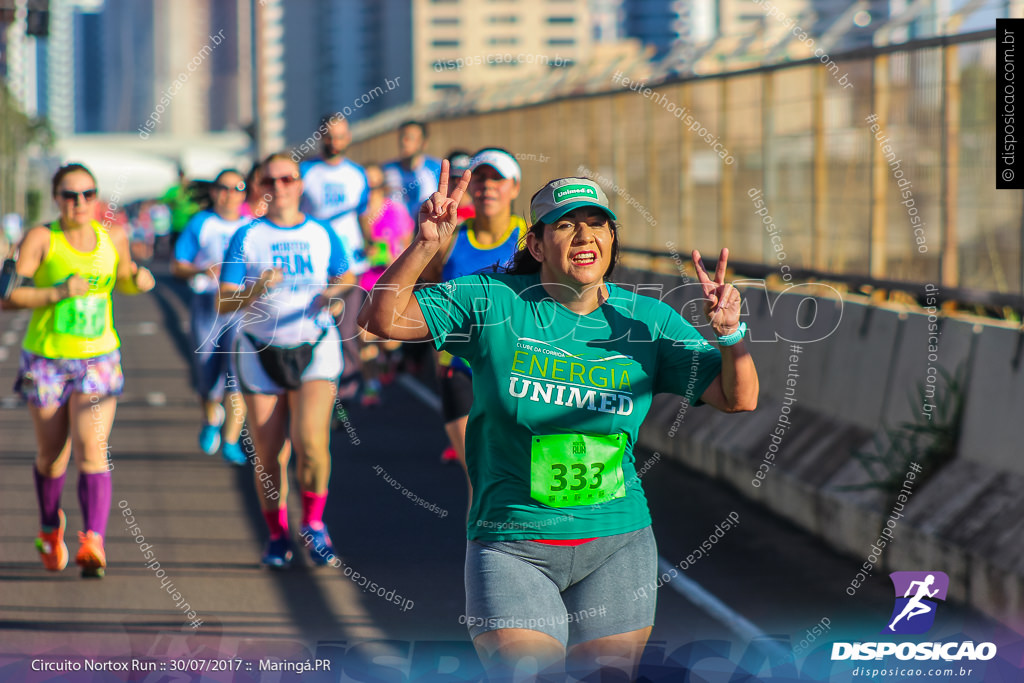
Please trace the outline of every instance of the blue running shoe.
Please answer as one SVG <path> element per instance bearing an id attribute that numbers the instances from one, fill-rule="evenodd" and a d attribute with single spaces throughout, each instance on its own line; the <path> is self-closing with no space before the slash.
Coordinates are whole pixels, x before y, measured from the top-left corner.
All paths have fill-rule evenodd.
<path id="1" fill-rule="evenodd" d="M 202 451 L 208 455 L 212 455 L 216 453 L 220 446 L 221 442 L 220 430 L 225 421 L 226 413 L 222 405 L 216 405 L 215 416 L 212 421 L 203 425 L 199 435 L 199 444 Z"/>
<path id="2" fill-rule="evenodd" d="M 268 541 L 262 560 L 262 564 L 271 568 L 287 568 L 291 563 L 293 555 L 290 542 L 286 536 Z"/>
<path id="3" fill-rule="evenodd" d="M 311 561 L 318 566 L 324 566 L 331 562 L 336 556 L 335 550 L 325 525 L 317 529 L 308 526 L 301 528 L 300 533 L 304 543 L 308 549 Z"/>
<path id="4" fill-rule="evenodd" d="M 237 442 L 233 443 L 224 442 L 222 445 L 222 456 L 224 460 L 234 465 L 243 466 L 247 463 L 247 458 L 242 448 Z"/>
<path id="5" fill-rule="evenodd" d="M 216 425 L 206 424 L 202 428 L 199 434 L 199 445 L 202 451 L 208 455 L 212 455 L 216 453 L 219 448 L 221 443 L 220 426 Z"/>

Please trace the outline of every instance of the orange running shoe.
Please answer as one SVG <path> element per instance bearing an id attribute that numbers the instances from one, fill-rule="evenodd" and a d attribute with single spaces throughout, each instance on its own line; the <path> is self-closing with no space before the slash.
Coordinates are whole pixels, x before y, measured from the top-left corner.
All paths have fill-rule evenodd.
<path id="1" fill-rule="evenodd" d="M 63 537 L 66 525 L 66 518 L 63 510 L 59 510 L 59 527 L 49 532 L 41 531 L 35 542 L 35 546 L 40 553 L 45 568 L 50 571 L 60 571 L 66 568 L 69 558 L 69 552 Z"/>
<path id="2" fill-rule="evenodd" d="M 79 539 L 81 546 L 76 557 L 76 563 L 82 567 L 82 576 L 101 578 L 105 573 L 106 562 L 102 536 L 92 530 L 88 532 L 79 532 Z"/>

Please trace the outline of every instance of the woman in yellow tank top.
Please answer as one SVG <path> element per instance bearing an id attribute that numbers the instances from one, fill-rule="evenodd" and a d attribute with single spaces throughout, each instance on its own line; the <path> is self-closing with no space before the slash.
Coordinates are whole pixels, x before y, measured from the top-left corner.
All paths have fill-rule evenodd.
<path id="1" fill-rule="evenodd" d="M 152 274 L 131 261 L 128 237 L 120 227 L 106 227 L 95 221 L 97 192 L 95 177 L 84 165 L 70 164 L 59 169 L 53 179 L 53 197 L 61 212 L 58 221 L 30 229 L 21 244 L 15 272 L 35 285 L 15 287 L 8 300 L 11 306 L 34 309 L 24 339 L 15 389 L 28 405 L 39 447 L 33 469 L 42 525 L 36 544 L 46 570 L 64 570 L 70 557 L 63 536 L 67 518 L 59 505 L 67 467 L 72 453 L 79 468 L 78 493 L 83 515 L 84 530 L 78 534 L 81 545 L 76 557 L 84 576 L 103 576 L 106 564 L 103 542 L 111 500 L 111 482 L 107 446 L 117 401 L 123 387 L 118 338 L 111 313 L 111 290 L 129 294 L 147 292 L 155 285 Z"/>

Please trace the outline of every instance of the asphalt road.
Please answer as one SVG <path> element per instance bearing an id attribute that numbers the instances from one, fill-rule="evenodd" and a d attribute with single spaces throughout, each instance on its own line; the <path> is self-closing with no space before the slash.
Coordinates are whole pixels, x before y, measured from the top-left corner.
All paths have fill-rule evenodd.
<path id="1" fill-rule="evenodd" d="M 462 623 L 466 487 L 461 469 L 438 463 L 446 439 L 430 397 L 408 390 L 414 380 L 431 390 L 429 377 L 397 382 L 385 388 L 383 406 L 371 409 L 349 406 L 347 427 L 332 435 L 333 474 L 325 518 L 340 554 L 340 567 L 313 568 L 301 551 L 290 571 L 269 571 L 258 566 L 265 535 L 250 467 L 234 467 L 197 451 L 199 411 L 189 383 L 186 291 L 163 274 L 156 293 L 114 302 L 127 382 L 110 441 L 115 496 L 106 543 L 109 567 L 104 580 L 82 580 L 73 564 L 59 575 L 43 571 L 33 544 L 39 521 L 30 472 L 35 447 L 28 414 L 11 393 L 27 312 L 0 313 L 0 681 L 454 681 L 479 679 L 479 666 Z M 849 671 L 860 662 L 829 662 L 830 641 L 874 641 L 892 610 L 892 588 L 887 577 L 874 577 L 852 598 L 844 592 L 861 561 L 842 556 L 720 484 L 646 451 L 637 460 L 650 463 L 643 477 L 662 559 L 676 568 L 731 515 L 739 523 L 717 539 L 712 551 L 659 590 L 657 621 L 640 673 L 650 680 L 728 681 L 733 680 L 864 680 Z M 1021 680 L 1021 637 L 969 610 L 946 603 L 929 638 L 995 641 L 1015 664 L 940 680 Z M 81 523 L 72 472 L 63 499 L 71 539 Z M 130 510 L 160 566 L 148 566 L 121 513 Z M 384 480 L 385 475 L 435 508 L 422 507 Z M 294 530 L 300 513 L 294 491 L 289 505 Z M 195 610 L 201 623 L 194 628 L 184 614 Z M 128 672 L 88 670 L 125 665 Z M 293 671 L 273 670 L 283 660 Z M 917 680 L 896 675 L 875 680 Z"/>

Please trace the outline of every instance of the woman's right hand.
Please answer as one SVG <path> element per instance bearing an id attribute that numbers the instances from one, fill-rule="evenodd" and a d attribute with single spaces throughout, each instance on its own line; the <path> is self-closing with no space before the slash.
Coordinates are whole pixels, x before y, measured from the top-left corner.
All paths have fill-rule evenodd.
<path id="1" fill-rule="evenodd" d="M 279 266 L 274 268 L 268 268 L 263 271 L 259 277 L 258 283 L 264 291 L 271 289 L 281 282 L 284 278 L 283 271 Z"/>
<path id="2" fill-rule="evenodd" d="M 76 274 L 72 274 L 63 282 L 57 286 L 61 299 L 86 295 L 89 291 L 89 283 L 82 277 Z"/>
<path id="3" fill-rule="evenodd" d="M 454 232 L 458 222 L 457 211 L 460 200 L 468 187 L 471 176 L 470 169 L 464 172 L 451 196 L 448 196 L 449 173 L 450 166 L 448 160 L 443 160 L 437 191 L 430 196 L 421 206 L 418 217 L 419 229 L 417 236 L 418 241 L 440 245 L 445 244 Z"/>

